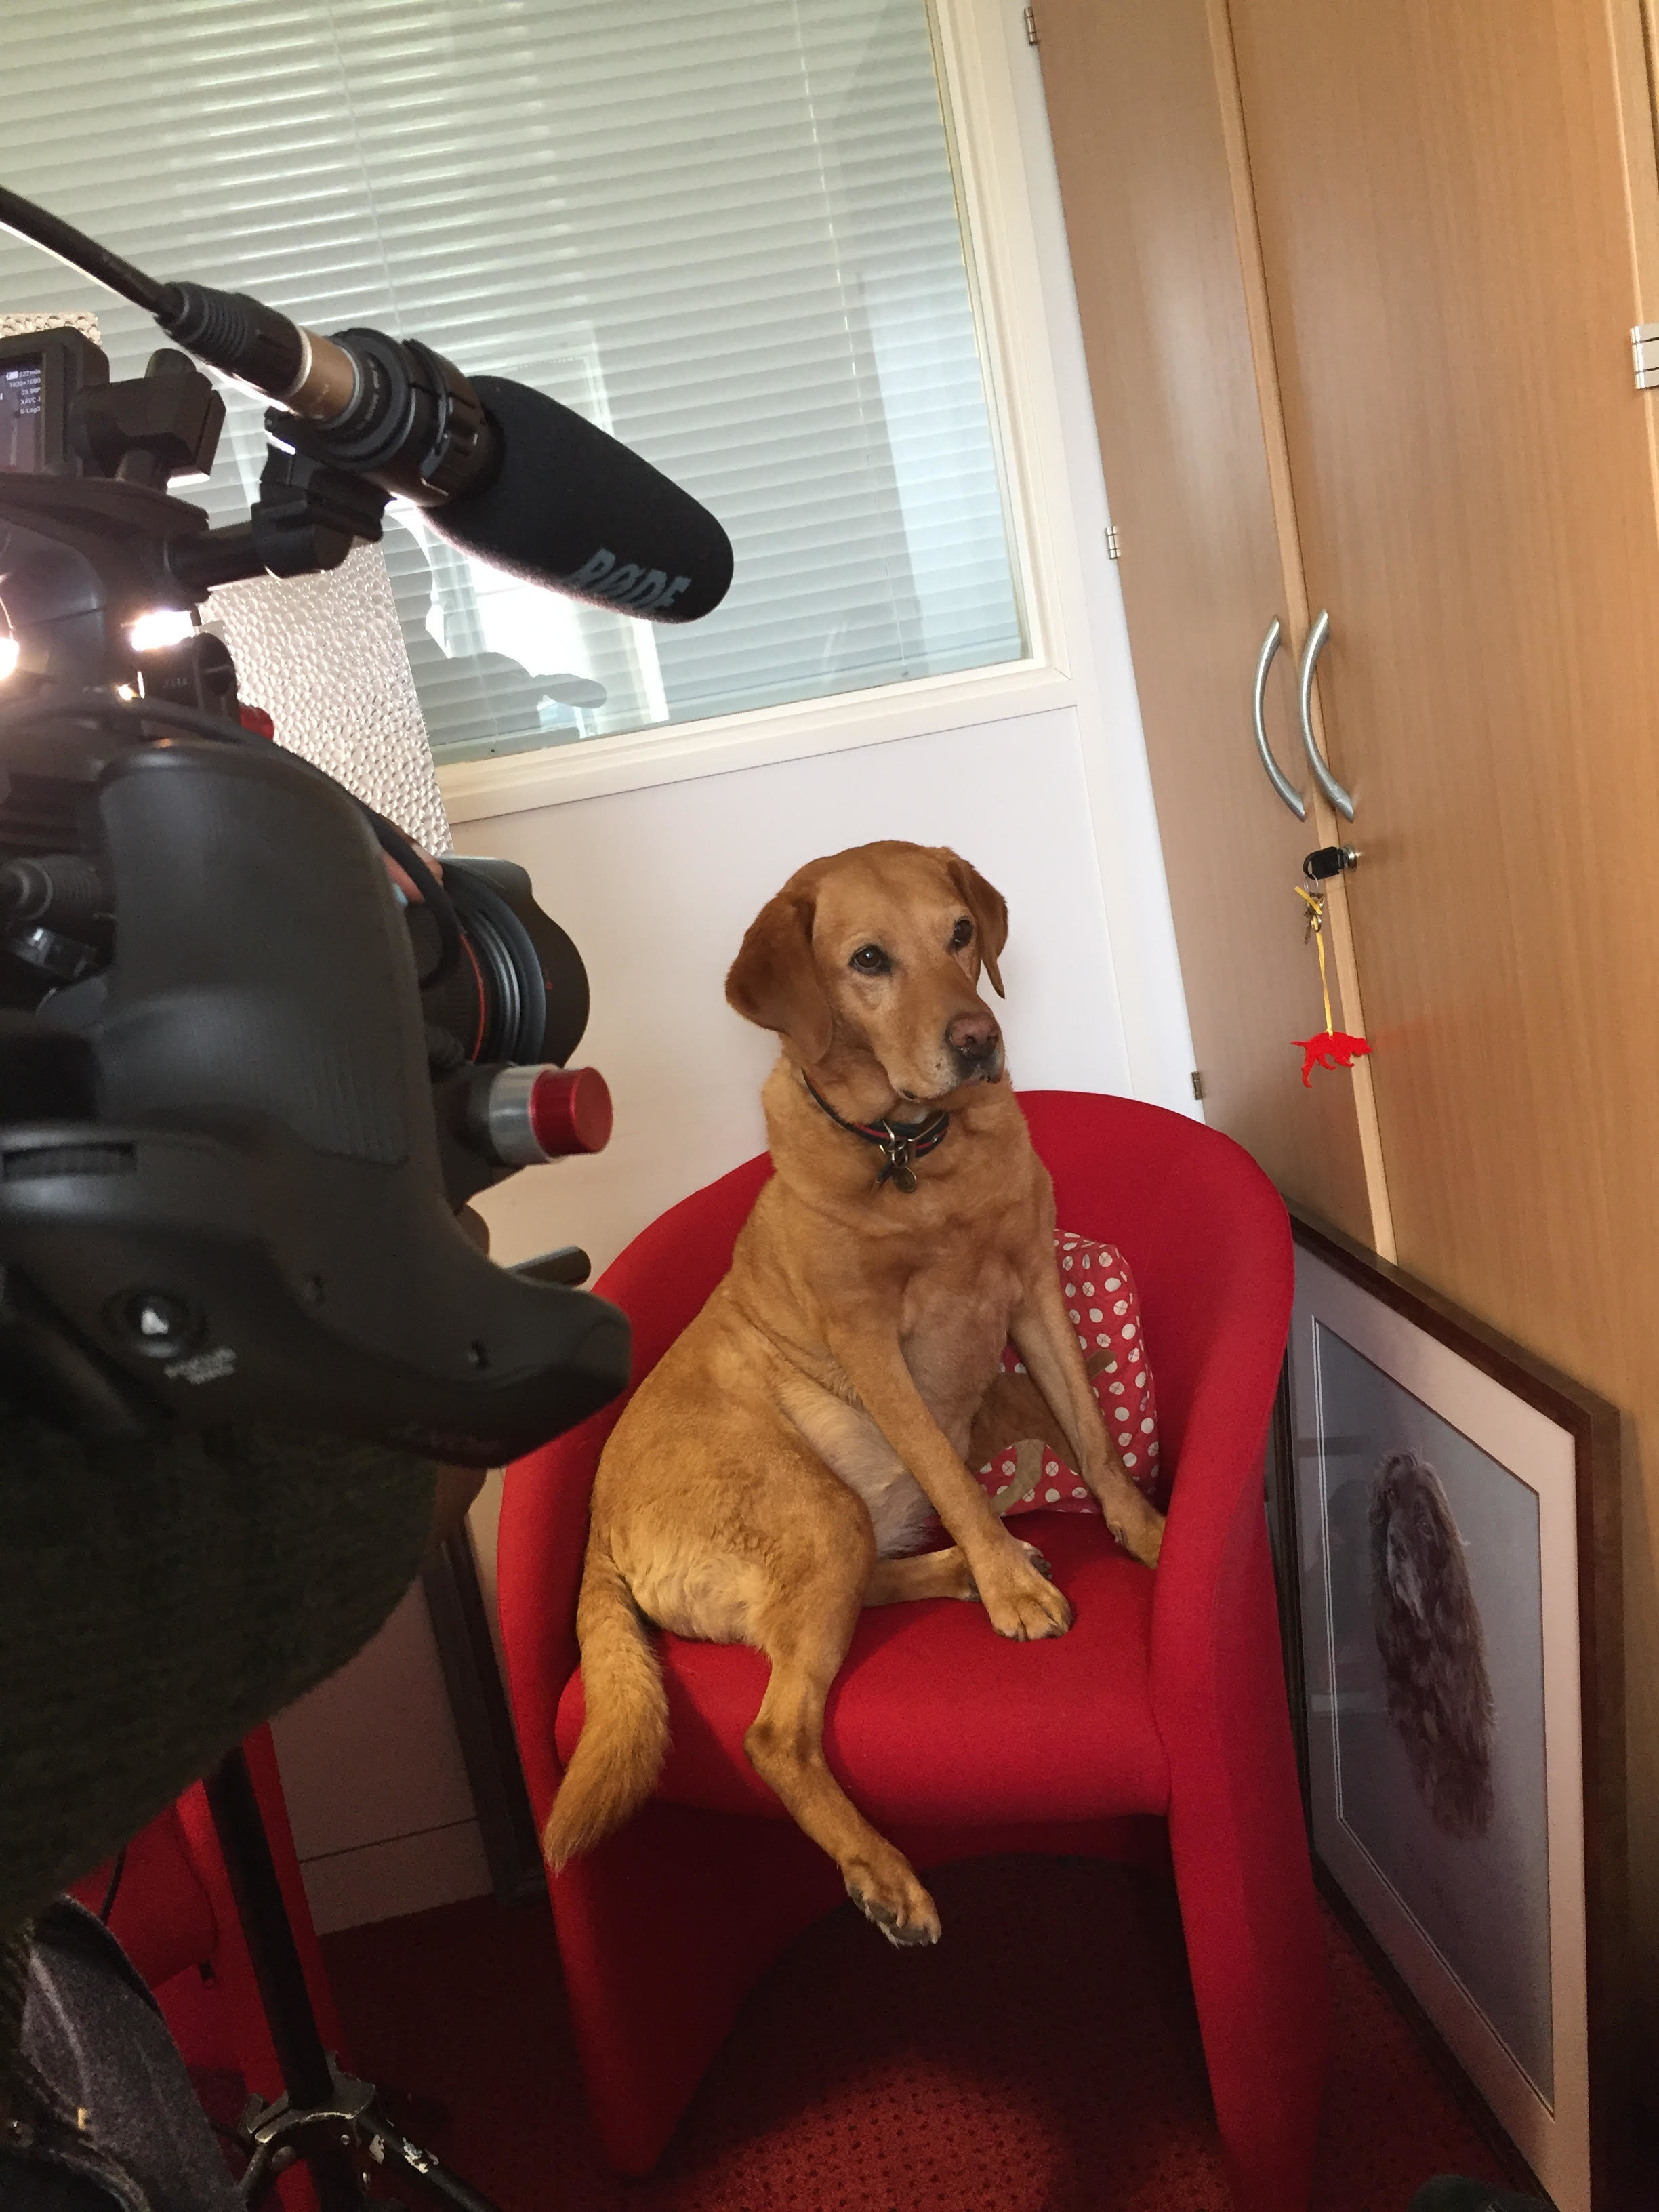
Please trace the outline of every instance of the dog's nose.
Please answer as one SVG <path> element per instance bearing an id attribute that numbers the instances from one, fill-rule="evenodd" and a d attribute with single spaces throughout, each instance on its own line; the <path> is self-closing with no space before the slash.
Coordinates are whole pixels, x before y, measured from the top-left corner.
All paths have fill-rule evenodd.
<path id="1" fill-rule="evenodd" d="M 958 1015 L 949 1024 L 945 1035 L 946 1043 L 961 1061 L 971 1066 L 980 1066 L 991 1059 L 1000 1042 L 997 1024 L 987 1012 Z"/>

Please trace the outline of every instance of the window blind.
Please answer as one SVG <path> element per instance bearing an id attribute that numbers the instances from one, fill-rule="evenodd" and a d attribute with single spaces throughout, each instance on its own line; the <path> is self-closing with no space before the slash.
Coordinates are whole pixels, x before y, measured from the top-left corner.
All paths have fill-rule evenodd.
<path id="1" fill-rule="evenodd" d="M 440 759 L 571 741 L 1016 659 L 1024 644 L 925 0 L 9 0 L 0 17 L 3 179 L 154 273 L 246 289 L 324 330 L 364 323 L 425 339 L 465 369 L 518 377 L 599 422 L 708 504 L 733 538 L 737 578 L 721 609 L 684 631 L 658 629 L 530 589 L 442 546 L 408 507 L 392 509 L 385 546 L 418 693 Z M 159 337 L 139 313 L 6 234 L 0 234 L 0 309 L 95 309 L 116 375 L 137 374 Z M 253 494 L 264 452 L 258 403 L 234 392 L 212 485 L 187 494 L 229 520 Z"/>

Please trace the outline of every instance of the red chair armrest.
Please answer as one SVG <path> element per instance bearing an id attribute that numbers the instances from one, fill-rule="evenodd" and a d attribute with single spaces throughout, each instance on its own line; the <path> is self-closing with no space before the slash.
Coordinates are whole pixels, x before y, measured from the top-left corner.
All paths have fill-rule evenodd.
<path id="1" fill-rule="evenodd" d="M 1294 1265 L 1288 1225 L 1275 1197 L 1267 1235 L 1254 1237 L 1247 1300 L 1235 1294 L 1203 1358 L 1183 1439 L 1154 1597 L 1150 1681 L 1154 1716 L 1170 1763 L 1172 1842 L 1192 1878 L 1208 1884 L 1265 1954 L 1297 1960 L 1312 1989 L 1318 1982 L 1305 1899 L 1307 1856 L 1267 1531 L 1263 1450 L 1293 1301 Z"/>
<path id="2" fill-rule="evenodd" d="M 1231 1394 L 1218 1406 L 1204 1393 L 1194 1407 L 1176 1474 L 1157 1578 L 1152 1624 L 1153 1681 L 1161 1695 L 1170 1699 L 1206 1698 L 1216 1691 L 1214 1644 L 1218 1622 L 1235 1602 L 1242 1538 L 1265 1520 L 1264 1450 L 1273 1394 L 1268 1388 L 1259 1408 L 1243 1408 Z"/>
<path id="3" fill-rule="evenodd" d="M 1219 1663 L 1223 1625 L 1241 1602 L 1258 1602 L 1250 1567 L 1256 1534 L 1265 1538 L 1264 1448 L 1284 1353 L 1294 1293 L 1293 1251 L 1283 1208 L 1264 1182 L 1263 1219 L 1249 1242 L 1248 1277 L 1225 1286 L 1214 1312 L 1184 1423 L 1152 1612 L 1152 1681 L 1161 1727 L 1180 1730 L 1226 1697 L 1228 1686 Z"/>

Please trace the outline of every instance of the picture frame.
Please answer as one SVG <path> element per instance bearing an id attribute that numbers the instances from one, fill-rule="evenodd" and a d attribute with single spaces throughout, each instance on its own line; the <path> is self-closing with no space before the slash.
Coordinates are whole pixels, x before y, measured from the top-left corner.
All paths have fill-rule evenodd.
<path id="1" fill-rule="evenodd" d="M 1292 1208 L 1297 1291 L 1268 1462 L 1268 1505 L 1289 1692 L 1316 1879 L 1331 1906 L 1415 2027 L 1516 2184 L 1569 2212 L 1613 2212 L 1624 2203 L 1632 2147 L 1625 1981 L 1626 1837 L 1620 1416 L 1614 1407 L 1328 1225 Z"/>

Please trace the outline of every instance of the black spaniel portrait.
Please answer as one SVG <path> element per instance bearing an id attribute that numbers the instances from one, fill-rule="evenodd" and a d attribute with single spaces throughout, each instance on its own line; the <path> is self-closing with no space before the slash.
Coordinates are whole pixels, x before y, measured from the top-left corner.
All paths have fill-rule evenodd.
<path id="1" fill-rule="evenodd" d="M 1492 1748 L 1494 1712 L 1482 1630 L 1459 1534 L 1436 1472 L 1411 1451 L 1385 1457 L 1374 1477 L 1370 1516 L 1373 1608 L 1377 1642 L 1386 1675 L 1389 1718 L 1400 1735 L 1419 1789 L 1436 1825 L 1450 1836 L 1470 1838 L 1484 1833 L 1492 1817 Z"/>

